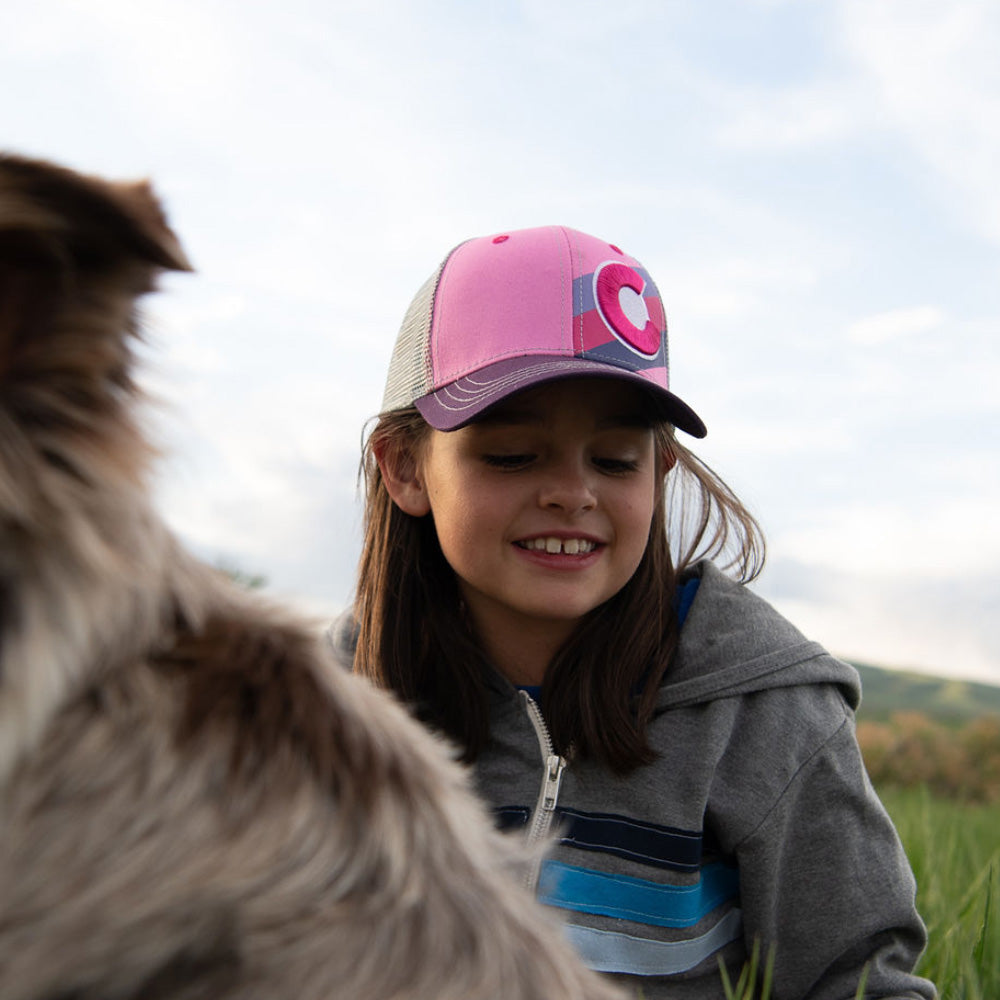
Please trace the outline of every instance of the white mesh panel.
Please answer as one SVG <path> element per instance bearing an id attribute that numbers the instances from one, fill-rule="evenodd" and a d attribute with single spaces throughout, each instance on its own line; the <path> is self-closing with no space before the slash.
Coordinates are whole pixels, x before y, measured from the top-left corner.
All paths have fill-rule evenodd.
<path id="1" fill-rule="evenodd" d="M 391 357 L 382 405 L 382 412 L 409 407 L 418 399 L 427 394 L 431 387 L 431 367 L 428 342 L 433 312 L 434 298 L 445 262 L 442 262 L 434 274 L 427 280 L 414 297 L 404 317 Z"/>

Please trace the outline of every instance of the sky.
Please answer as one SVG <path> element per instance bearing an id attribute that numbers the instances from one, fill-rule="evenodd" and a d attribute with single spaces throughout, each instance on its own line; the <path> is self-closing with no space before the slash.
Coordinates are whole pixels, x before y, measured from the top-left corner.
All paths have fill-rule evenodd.
<path id="1" fill-rule="evenodd" d="M 268 591 L 323 618 L 349 605 L 362 525 L 356 469 L 363 427 L 379 408 L 386 365 L 408 301 L 450 248 L 467 237 L 560 223 L 603 237 L 644 262 L 664 296 L 670 332 L 671 386 L 705 418 L 710 434 L 694 450 L 726 479 L 759 518 L 769 541 L 768 565 L 753 587 L 831 652 L 867 663 L 1000 683 L 1000 184 L 1000 6 L 993 0 L 509 0 L 282 0 L 7 0 L 0 8 L 0 147 L 111 178 L 150 178 L 197 271 L 166 277 L 144 307 L 149 331 L 143 382 L 156 400 L 148 425 L 165 452 L 153 485 L 168 523 L 204 559 L 265 578 Z"/>

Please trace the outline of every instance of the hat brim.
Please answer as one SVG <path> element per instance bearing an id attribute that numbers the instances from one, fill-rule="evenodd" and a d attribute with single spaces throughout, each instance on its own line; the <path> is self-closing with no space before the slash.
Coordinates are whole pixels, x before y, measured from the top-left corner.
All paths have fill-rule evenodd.
<path id="1" fill-rule="evenodd" d="M 706 426 L 694 410 L 673 393 L 643 375 L 615 365 L 607 364 L 587 358 L 541 355 L 534 355 L 499 361 L 472 374 L 458 379 L 417 400 L 415 406 L 432 428 L 442 431 L 458 430 L 513 394 L 544 383 L 574 377 L 591 377 L 614 378 L 632 383 L 647 391 L 662 418 L 693 437 L 702 438 L 707 434 Z"/>

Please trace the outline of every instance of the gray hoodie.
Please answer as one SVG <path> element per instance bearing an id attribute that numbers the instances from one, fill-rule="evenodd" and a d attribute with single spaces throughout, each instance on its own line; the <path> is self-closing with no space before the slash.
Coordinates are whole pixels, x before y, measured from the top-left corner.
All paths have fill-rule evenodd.
<path id="1" fill-rule="evenodd" d="M 541 900 L 563 911 L 570 937 L 587 964 L 630 984 L 644 1000 L 724 998 L 720 960 L 734 983 L 755 941 L 775 958 L 771 1000 L 852 1000 L 867 966 L 866 998 L 933 998 L 934 987 L 911 972 L 927 938 L 914 904 L 915 882 L 894 828 L 868 781 L 855 737 L 853 713 L 861 697 L 858 673 L 803 636 L 768 604 L 706 562 L 694 568 L 701 581 L 681 631 L 679 649 L 662 688 L 648 735 L 660 758 L 620 778 L 598 763 L 568 759 L 554 753 L 537 703 L 498 674 L 490 674 L 491 739 L 474 767 L 478 788 L 507 827 L 521 827 L 532 840 L 556 833 L 557 843 L 533 875 Z M 334 627 L 334 641 L 348 660 L 342 628 Z"/>

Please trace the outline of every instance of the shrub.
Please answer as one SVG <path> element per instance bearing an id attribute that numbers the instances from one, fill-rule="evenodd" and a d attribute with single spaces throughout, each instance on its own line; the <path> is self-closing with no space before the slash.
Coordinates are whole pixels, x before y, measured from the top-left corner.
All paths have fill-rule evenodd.
<path id="1" fill-rule="evenodd" d="M 919 712 L 900 712 L 892 715 L 888 722 L 860 721 L 857 728 L 858 738 L 868 771 L 874 784 L 881 787 L 912 788 L 925 785 L 936 796 L 984 803 L 1000 802 L 1000 715 L 984 715 L 958 728 L 948 727 Z"/>

